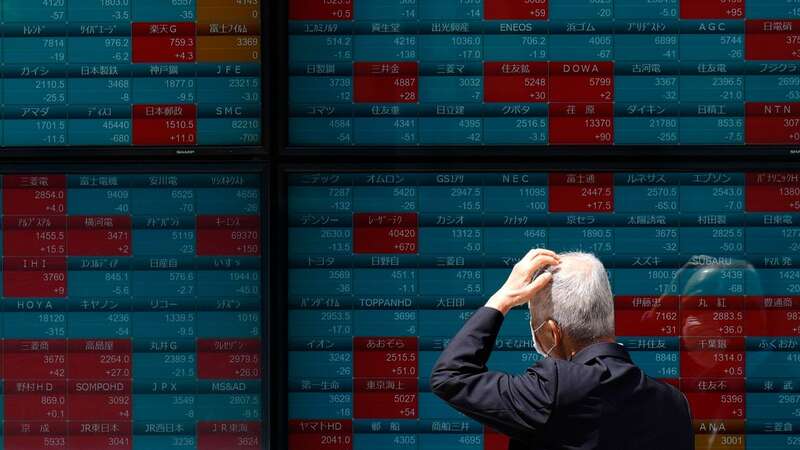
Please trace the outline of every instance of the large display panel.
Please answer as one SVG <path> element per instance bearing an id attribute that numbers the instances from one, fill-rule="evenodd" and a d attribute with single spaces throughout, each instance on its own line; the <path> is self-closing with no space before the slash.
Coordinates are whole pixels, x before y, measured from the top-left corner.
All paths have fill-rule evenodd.
<path id="1" fill-rule="evenodd" d="M 206 173 L 134 172 L 55 172 L 27 170 L 0 175 L 0 200 L 2 264 L 0 326 L 0 449 L 243 449 L 264 448 L 263 403 L 268 398 L 264 375 L 265 342 L 262 338 L 263 267 L 262 262 L 262 227 L 265 223 L 261 174 L 229 172 Z"/>
<path id="2" fill-rule="evenodd" d="M 771 450 L 795 448 L 800 437 L 797 404 L 800 392 L 800 172 L 551 172 L 525 173 L 519 171 L 490 173 L 460 172 L 288 173 L 288 441 L 290 450 L 337 449 L 506 450 L 505 438 L 456 412 L 430 392 L 428 377 L 437 355 L 464 322 L 503 283 L 515 261 L 533 247 L 596 252 L 608 268 L 615 296 L 617 337 L 647 374 L 679 387 L 691 402 L 698 449 L 748 449 Z M 532 347 L 527 308 L 517 308 L 507 315 L 489 365 L 492 369 L 520 373 L 540 358 Z"/>
<path id="3" fill-rule="evenodd" d="M 0 6 L 0 62 L 3 68 L 0 83 L 0 147 L 123 146 L 185 147 L 190 146 L 256 146 L 262 144 L 262 41 L 261 1 L 217 0 L 128 0 L 114 1 L 86 0 L 4 0 Z"/>
<path id="4" fill-rule="evenodd" d="M 295 147 L 336 146 L 510 146 L 573 145 L 721 146 L 729 151 L 748 152 L 744 145 L 792 146 L 800 142 L 800 60 L 800 11 L 794 3 L 781 0 L 580 0 L 560 1 L 538 0 L 289 0 L 289 111 L 288 142 Z"/>

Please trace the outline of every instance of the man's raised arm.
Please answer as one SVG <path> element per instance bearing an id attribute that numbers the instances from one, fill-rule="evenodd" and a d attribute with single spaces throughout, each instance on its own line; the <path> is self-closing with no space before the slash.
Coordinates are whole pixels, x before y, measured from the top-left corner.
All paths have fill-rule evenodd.
<path id="1" fill-rule="evenodd" d="M 533 279 L 534 275 L 547 266 L 558 264 L 557 255 L 547 250 L 532 250 L 516 264 L 505 284 L 490 299 L 485 306 L 477 310 L 450 342 L 436 362 L 431 373 L 430 382 L 432 392 L 466 415 L 513 437 L 524 440 L 546 423 L 550 415 L 556 392 L 556 365 L 550 360 L 531 367 L 523 375 L 511 375 L 500 372 L 490 371 L 486 366 L 505 315 L 511 308 L 525 303 L 552 280 L 551 274 L 545 272 Z"/>

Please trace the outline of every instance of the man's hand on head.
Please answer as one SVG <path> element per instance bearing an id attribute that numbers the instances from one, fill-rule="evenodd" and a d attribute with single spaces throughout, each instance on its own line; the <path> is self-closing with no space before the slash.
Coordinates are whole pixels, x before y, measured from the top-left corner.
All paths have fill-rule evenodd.
<path id="1" fill-rule="evenodd" d="M 555 266 L 559 264 L 559 257 L 555 252 L 544 249 L 532 249 L 514 266 L 510 275 L 504 284 L 489 300 L 485 306 L 496 309 L 505 315 L 511 309 L 527 302 L 537 293 L 552 281 L 552 274 L 543 270 L 550 266 Z"/>

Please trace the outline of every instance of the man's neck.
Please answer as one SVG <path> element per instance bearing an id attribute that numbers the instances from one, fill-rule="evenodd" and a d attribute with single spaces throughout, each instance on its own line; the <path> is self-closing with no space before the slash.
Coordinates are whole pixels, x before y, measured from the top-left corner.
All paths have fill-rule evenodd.
<path id="1" fill-rule="evenodd" d="M 566 359 L 570 359 L 576 355 L 579 352 L 585 348 L 595 344 L 602 343 L 616 343 L 616 339 L 612 336 L 603 337 L 589 341 L 585 341 L 581 342 L 573 340 L 570 338 L 565 336 L 564 342 L 565 352 Z"/>

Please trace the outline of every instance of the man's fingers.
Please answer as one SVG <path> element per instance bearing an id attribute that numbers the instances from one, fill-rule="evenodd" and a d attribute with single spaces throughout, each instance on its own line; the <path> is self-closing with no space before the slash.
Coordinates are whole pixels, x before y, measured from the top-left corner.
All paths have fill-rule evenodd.
<path id="1" fill-rule="evenodd" d="M 534 249 L 530 249 L 520 260 L 520 262 L 528 260 L 532 260 L 535 256 L 541 249 L 535 248 Z"/>
<path id="2" fill-rule="evenodd" d="M 531 250 L 516 263 L 514 272 L 523 277 L 526 281 L 530 281 L 533 274 L 535 272 L 543 267 L 537 259 L 541 257 L 547 257 L 558 262 L 559 258 L 557 254 L 550 250 L 537 248 Z"/>
<path id="3" fill-rule="evenodd" d="M 535 278 L 526 288 L 527 293 L 526 295 L 527 299 L 530 299 L 537 293 L 545 287 L 550 283 L 551 283 L 553 278 L 551 273 L 545 272 Z"/>
<path id="4" fill-rule="evenodd" d="M 531 261 L 540 255 L 546 255 L 558 259 L 558 255 L 554 251 L 540 248 L 532 249 L 522 258 L 525 260 Z"/>
<path id="5" fill-rule="evenodd" d="M 520 264 L 524 264 L 526 262 L 530 262 L 534 260 L 537 256 L 542 255 L 547 255 L 558 259 L 558 255 L 553 251 L 546 249 L 539 248 L 535 248 L 528 251 L 519 261 Z"/>
<path id="6" fill-rule="evenodd" d="M 546 267 L 549 266 L 558 265 L 559 261 L 554 257 L 547 255 L 539 255 L 531 261 L 526 261 L 521 269 L 521 275 L 526 283 L 530 282 L 536 274 Z"/>

